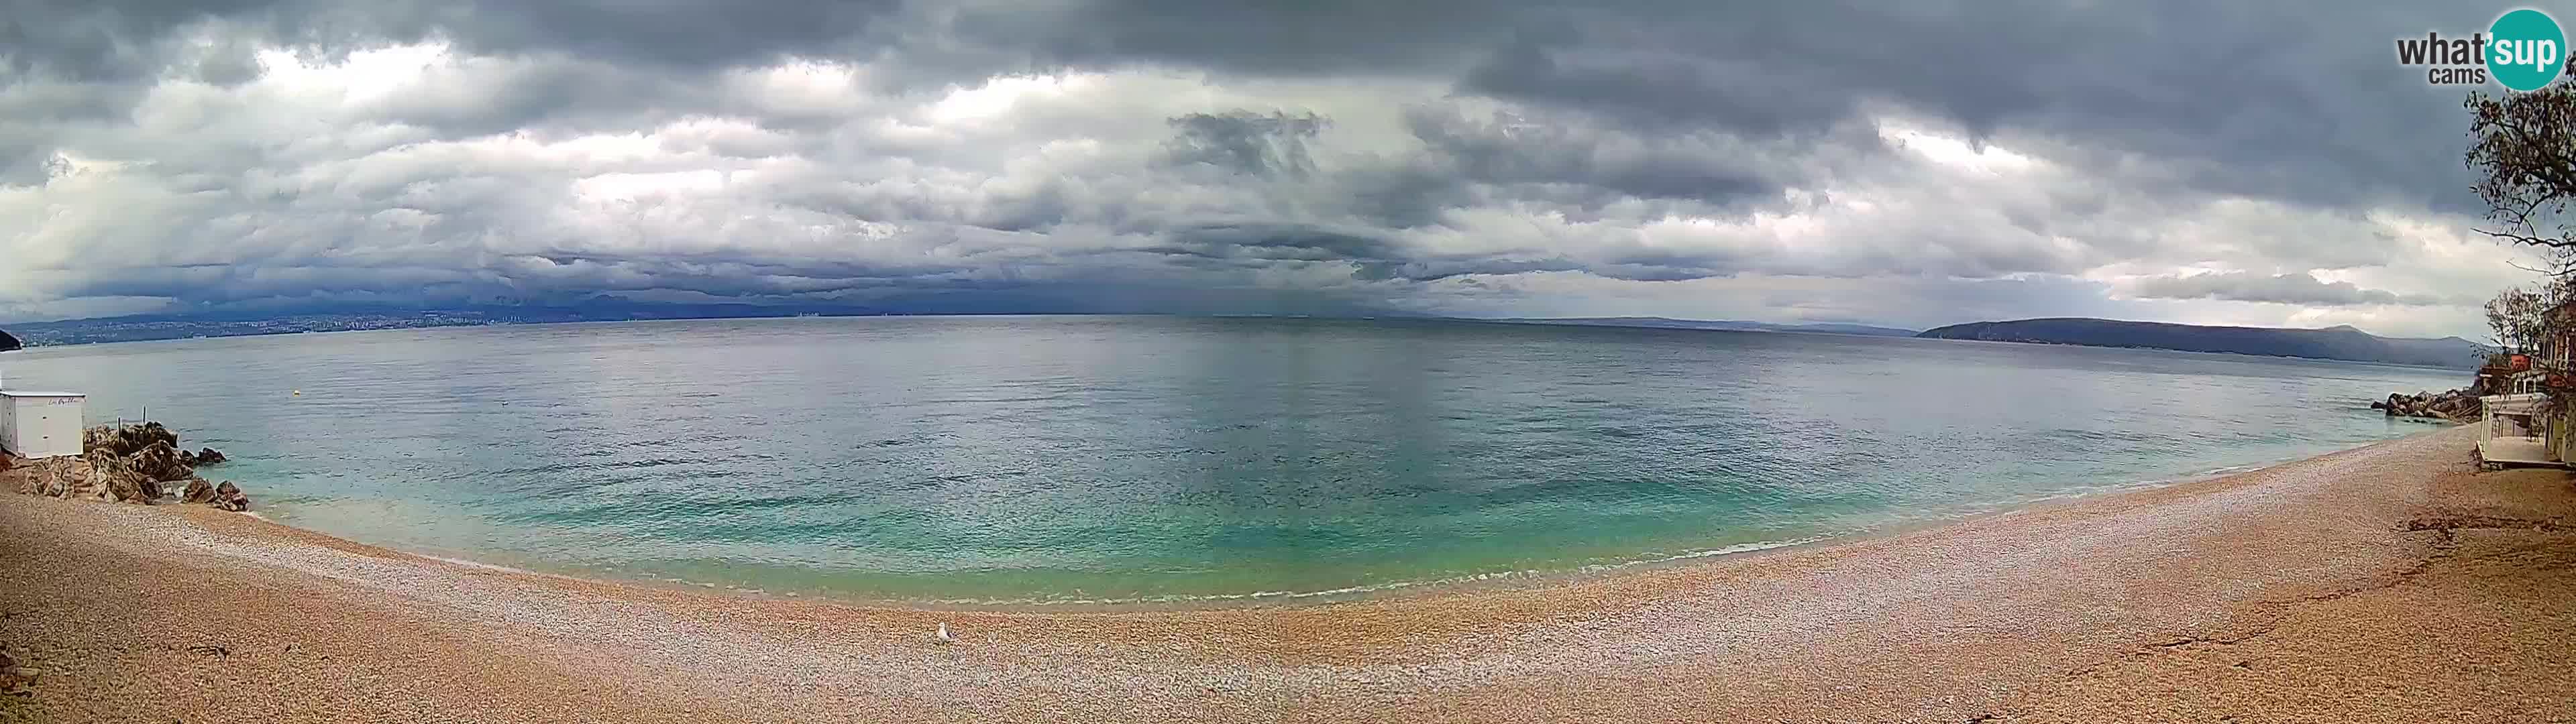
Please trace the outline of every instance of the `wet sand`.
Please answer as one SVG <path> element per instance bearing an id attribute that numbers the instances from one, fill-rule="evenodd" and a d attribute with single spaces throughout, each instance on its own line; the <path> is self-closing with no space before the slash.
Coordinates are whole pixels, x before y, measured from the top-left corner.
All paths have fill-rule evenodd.
<path id="1" fill-rule="evenodd" d="M 946 612 L 756 598 L 521 573 L 400 554 L 218 511 L 0 496 L 0 649 L 37 675 L 23 695 L 0 694 L 0 721 L 544 721 L 2388 721 L 2576 722 L 2576 490 L 2562 471 L 2471 472 L 2472 431 L 2455 428 L 2214 480 L 2071 501 L 1881 537 L 1525 587 L 1444 591 L 1307 606 L 1184 611 Z M 943 646 L 930 633 L 944 620 L 959 639 Z"/>

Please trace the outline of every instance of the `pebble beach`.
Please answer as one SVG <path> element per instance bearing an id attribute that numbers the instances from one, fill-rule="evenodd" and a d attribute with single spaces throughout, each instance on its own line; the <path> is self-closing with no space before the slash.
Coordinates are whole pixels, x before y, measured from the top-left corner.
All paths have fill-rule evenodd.
<path id="1" fill-rule="evenodd" d="M 2576 490 L 2562 471 L 2475 472 L 2467 462 L 2474 431 L 2451 428 L 2228 477 L 2065 501 L 1859 539 L 1570 579 L 1297 605 L 1181 610 L 937 610 L 747 596 L 540 574 L 383 550 L 218 510 L 0 495 L 0 650 L 13 664 L 0 722 L 679 721 L 2421 721 L 2576 722 Z"/>

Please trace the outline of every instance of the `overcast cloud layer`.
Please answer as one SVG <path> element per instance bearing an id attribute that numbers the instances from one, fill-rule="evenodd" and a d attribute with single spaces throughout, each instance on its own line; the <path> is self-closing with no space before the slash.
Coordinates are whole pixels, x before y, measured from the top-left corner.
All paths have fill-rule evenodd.
<path id="1" fill-rule="evenodd" d="M 1416 312 L 1481 316 L 1663 316 L 1930 326 L 1984 318 L 2079 316 L 2297 326 L 2352 324 L 2384 334 L 2480 336 L 2476 302 L 2529 276 L 2473 227 L 2460 87 L 2434 87 L 2393 59 L 2395 37 L 2482 30 L 2500 8 L 2422 3 L 1980 3 L 1968 8 L 1804 1 L 1761 6 L 1665 0 L 1596 3 L 1043 1 L 302 2 L 253 0 L 13 2 L 0 15 L 0 321 L 343 302 L 419 305 L 621 297 L 649 301 L 829 302 L 924 311 Z"/>

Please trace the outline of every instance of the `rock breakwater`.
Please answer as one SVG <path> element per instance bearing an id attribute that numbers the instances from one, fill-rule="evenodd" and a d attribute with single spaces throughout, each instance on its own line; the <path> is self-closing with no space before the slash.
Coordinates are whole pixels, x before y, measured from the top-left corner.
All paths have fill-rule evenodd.
<path id="1" fill-rule="evenodd" d="M 225 455 L 208 447 L 192 453 L 178 446 L 179 436 L 158 422 L 96 426 L 84 431 L 82 455 L 37 459 L 0 459 L 0 487 L 27 495 L 156 505 L 176 496 L 183 503 L 208 505 L 230 511 L 248 510 L 251 500 L 230 481 L 212 482 L 199 475 L 196 468 L 223 463 Z"/>

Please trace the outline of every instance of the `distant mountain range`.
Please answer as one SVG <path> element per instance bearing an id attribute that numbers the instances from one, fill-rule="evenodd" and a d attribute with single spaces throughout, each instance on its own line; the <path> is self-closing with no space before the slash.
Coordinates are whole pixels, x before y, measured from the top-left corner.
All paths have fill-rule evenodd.
<path id="1" fill-rule="evenodd" d="M 32 346 L 310 332 L 568 322 L 667 319 L 751 318 L 798 316 L 867 316 L 902 314 L 888 310 L 837 305 L 788 306 L 772 305 L 636 303 L 596 301 L 572 305 L 481 305 L 431 310 L 355 306 L 321 311 L 153 314 L 26 323 L 11 326 Z M 1479 319 L 1469 321 L 1540 324 L 1816 333 L 1883 336 L 1912 336 L 1915 330 L 1849 324 L 1780 324 L 1727 320 L 1689 320 L 1647 317 L 1553 318 Z"/>
<path id="2" fill-rule="evenodd" d="M 1921 332 L 1917 337 L 1930 338 L 2144 348 L 2338 360 L 2463 369 L 2477 368 L 2494 348 L 2454 336 L 2435 339 L 2379 337 L 2349 326 L 2311 329 L 2211 326 L 2080 318 L 2044 318 L 1951 325 Z"/>
<path id="3" fill-rule="evenodd" d="M 871 315 L 883 312 L 846 306 L 811 306 L 597 302 L 576 306 L 484 305 L 432 310 L 353 306 L 323 311 L 152 314 L 14 324 L 10 326 L 31 346 L 312 332 L 597 321 Z"/>
<path id="4" fill-rule="evenodd" d="M 1872 336 L 1912 337 L 1917 334 L 1916 330 L 1843 323 L 1780 324 L 1733 320 L 1693 320 L 1652 317 L 1597 317 L 1593 318 L 1513 318 L 1476 320 L 1504 323 L 1716 330 L 1739 331 L 1792 332 Z"/>

